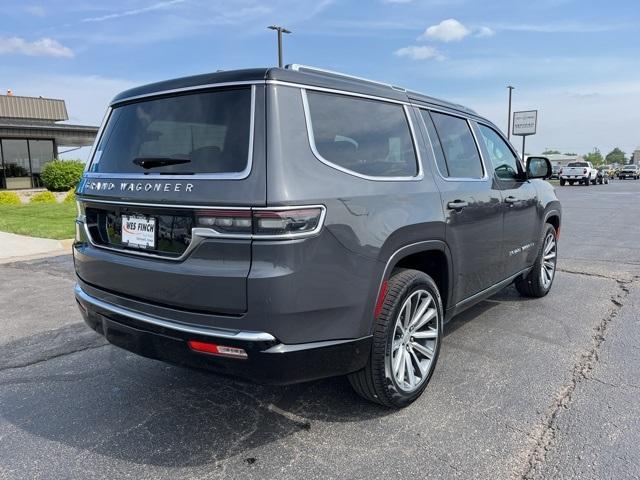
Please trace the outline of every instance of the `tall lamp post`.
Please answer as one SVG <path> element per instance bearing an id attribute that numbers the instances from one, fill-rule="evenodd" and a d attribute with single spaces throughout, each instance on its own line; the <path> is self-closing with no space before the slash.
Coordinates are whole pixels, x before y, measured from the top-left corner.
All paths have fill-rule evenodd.
<path id="1" fill-rule="evenodd" d="M 507 133 L 508 139 L 510 139 L 511 131 L 511 118 L 512 98 L 512 92 L 515 87 L 509 85 L 507 87 L 509 91 L 508 108 L 508 126 Z"/>
<path id="2" fill-rule="evenodd" d="M 278 45 L 278 65 L 281 69 L 283 66 L 282 42 L 282 33 L 288 34 L 293 33 L 282 26 L 272 25 L 267 28 L 272 30 L 277 31 Z"/>

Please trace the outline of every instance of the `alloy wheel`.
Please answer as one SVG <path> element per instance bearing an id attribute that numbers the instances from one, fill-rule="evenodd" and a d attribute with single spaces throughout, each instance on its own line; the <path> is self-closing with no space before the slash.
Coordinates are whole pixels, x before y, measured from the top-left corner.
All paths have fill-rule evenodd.
<path id="1" fill-rule="evenodd" d="M 548 289 L 551 285 L 555 274 L 557 249 L 555 235 L 551 232 L 549 232 L 544 241 L 543 254 L 541 265 L 541 272 L 540 272 L 542 283 L 545 289 Z"/>
<path id="2" fill-rule="evenodd" d="M 440 320 L 437 307 L 430 293 L 425 290 L 417 290 L 408 297 L 403 304 L 397 316 L 393 336 L 390 360 L 392 373 L 395 381 L 399 388 L 406 392 L 412 392 L 419 388 L 428 377 L 433 366 L 440 329 L 439 324 Z"/>

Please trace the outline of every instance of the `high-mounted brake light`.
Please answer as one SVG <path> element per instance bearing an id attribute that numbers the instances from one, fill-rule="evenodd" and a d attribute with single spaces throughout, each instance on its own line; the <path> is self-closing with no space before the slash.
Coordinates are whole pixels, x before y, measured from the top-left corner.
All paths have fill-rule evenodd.
<path id="1" fill-rule="evenodd" d="M 212 343 L 193 340 L 189 340 L 187 343 L 190 348 L 195 351 L 201 353 L 205 353 L 218 356 L 230 357 L 234 358 L 245 359 L 249 357 L 244 349 L 235 347 L 219 345 Z"/>
<path id="2" fill-rule="evenodd" d="M 272 208 L 247 210 L 217 209 L 196 211 L 196 222 L 198 227 L 209 228 L 222 234 L 245 235 L 251 235 L 258 238 L 262 237 L 271 238 L 275 237 L 290 238 L 307 234 L 311 234 L 319 230 L 324 216 L 324 207 Z"/>

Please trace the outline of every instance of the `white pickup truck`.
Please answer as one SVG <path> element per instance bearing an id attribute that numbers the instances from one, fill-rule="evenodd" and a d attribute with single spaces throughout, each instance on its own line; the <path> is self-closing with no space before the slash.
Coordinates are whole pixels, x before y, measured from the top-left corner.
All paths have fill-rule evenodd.
<path id="1" fill-rule="evenodd" d="M 570 162 L 566 167 L 562 167 L 559 173 L 560 185 L 563 186 L 568 182 L 570 186 L 575 183 L 587 185 L 593 184 L 595 185 L 597 181 L 597 169 L 594 168 L 590 162 L 584 161 L 578 161 L 574 162 Z"/>

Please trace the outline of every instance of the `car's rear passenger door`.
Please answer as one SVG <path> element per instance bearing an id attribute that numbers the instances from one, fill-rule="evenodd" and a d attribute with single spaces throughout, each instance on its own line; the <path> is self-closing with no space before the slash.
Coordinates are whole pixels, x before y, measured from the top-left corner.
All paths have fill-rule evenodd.
<path id="1" fill-rule="evenodd" d="M 446 240 L 451 252 L 454 271 L 453 286 L 454 302 L 457 303 L 499 282 L 504 274 L 501 262 L 503 227 L 502 197 L 499 189 L 494 183 L 492 174 L 484 166 L 470 121 L 465 117 L 448 112 L 420 109 L 421 114 L 435 164 L 434 176 L 441 194 L 442 206 L 446 222 Z"/>
<path id="2" fill-rule="evenodd" d="M 474 126 L 477 130 L 477 136 L 486 165 L 492 170 L 494 181 L 500 189 L 503 197 L 504 227 L 503 247 L 501 259 L 505 266 L 505 277 L 514 275 L 531 265 L 535 260 L 540 234 L 541 222 L 536 189 L 532 182 L 526 179 L 523 166 L 514 150 L 497 129 L 490 125 L 476 121 Z"/>

